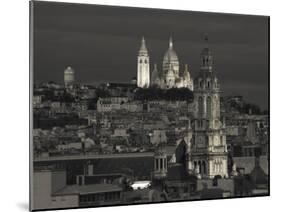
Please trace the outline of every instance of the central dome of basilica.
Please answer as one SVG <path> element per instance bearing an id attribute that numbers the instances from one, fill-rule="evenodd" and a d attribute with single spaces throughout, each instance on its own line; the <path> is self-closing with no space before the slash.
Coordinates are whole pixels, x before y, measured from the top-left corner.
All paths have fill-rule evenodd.
<path id="1" fill-rule="evenodd" d="M 169 69 L 171 63 L 172 68 L 176 75 L 180 74 L 179 73 L 179 62 L 177 54 L 173 48 L 173 43 L 171 37 L 169 43 L 169 47 L 168 49 L 164 55 L 163 62 L 163 70 L 164 74 L 165 72 L 166 74 Z"/>

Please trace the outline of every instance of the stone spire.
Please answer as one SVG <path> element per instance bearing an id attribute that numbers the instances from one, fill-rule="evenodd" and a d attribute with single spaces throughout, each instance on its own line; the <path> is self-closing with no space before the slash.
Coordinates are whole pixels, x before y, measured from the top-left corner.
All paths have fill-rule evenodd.
<path id="1" fill-rule="evenodd" d="M 211 52 L 209 48 L 209 39 L 207 34 L 206 33 L 204 37 L 205 45 L 205 46 L 201 52 L 201 70 L 210 72 L 212 71 L 213 61 L 213 57 Z"/>
<path id="2" fill-rule="evenodd" d="M 139 51 L 139 54 L 147 54 L 148 52 L 146 45 L 145 39 L 143 35 L 142 39 L 141 44 Z"/>

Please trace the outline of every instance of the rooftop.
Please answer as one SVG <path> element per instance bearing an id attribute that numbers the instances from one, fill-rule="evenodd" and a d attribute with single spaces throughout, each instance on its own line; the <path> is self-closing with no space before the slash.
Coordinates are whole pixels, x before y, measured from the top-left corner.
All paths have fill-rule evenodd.
<path id="1" fill-rule="evenodd" d="M 118 185 L 110 184 L 93 184 L 89 185 L 70 185 L 66 186 L 60 190 L 54 193 L 53 195 L 60 195 L 77 194 L 81 195 L 85 194 L 89 194 L 102 193 L 113 192 L 122 191 L 122 187 L 121 189 Z"/>

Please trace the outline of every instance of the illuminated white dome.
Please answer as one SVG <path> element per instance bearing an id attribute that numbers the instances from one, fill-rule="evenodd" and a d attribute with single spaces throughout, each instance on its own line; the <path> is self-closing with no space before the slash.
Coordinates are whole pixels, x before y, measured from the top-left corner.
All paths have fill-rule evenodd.
<path id="1" fill-rule="evenodd" d="M 164 74 L 168 72 L 170 66 L 171 64 L 174 71 L 177 76 L 179 75 L 179 62 L 177 54 L 173 48 L 173 43 L 171 38 L 170 37 L 169 46 L 169 47 L 164 56 L 163 61 L 163 72 Z"/>

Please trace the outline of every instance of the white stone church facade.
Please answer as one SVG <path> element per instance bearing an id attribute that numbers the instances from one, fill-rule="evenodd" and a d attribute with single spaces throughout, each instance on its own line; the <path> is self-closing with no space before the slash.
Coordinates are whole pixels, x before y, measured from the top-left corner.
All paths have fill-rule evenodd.
<path id="1" fill-rule="evenodd" d="M 163 89 L 177 88 L 186 87 L 193 91 L 193 80 L 190 75 L 187 64 L 186 63 L 183 71 L 180 71 L 180 65 L 179 60 L 177 54 L 174 49 L 173 44 L 172 37 L 169 41 L 169 45 L 168 49 L 164 55 L 162 67 L 162 70 L 158 70 L 156 62 L 154 65 L 154 69 L 150 75 L 150 66 L 149 55 L 144 38 L 142 38 L 141 47 L 140 47 L 137 59 L 137 86 L 142 88 L 146 88 L 150 86 L 156 86 Z"/>

